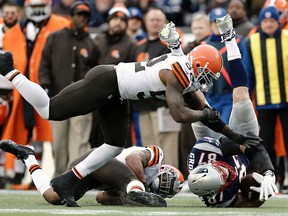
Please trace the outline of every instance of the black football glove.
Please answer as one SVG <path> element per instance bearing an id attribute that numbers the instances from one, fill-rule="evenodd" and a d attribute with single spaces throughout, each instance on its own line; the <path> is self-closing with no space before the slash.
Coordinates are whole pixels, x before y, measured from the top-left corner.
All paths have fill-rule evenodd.
<path id="1" fill-rule="evenodd" d="M 231 131 L 227 137 L 234 142 L 238 144 L 240 144 L 250 146 L 255 146 L 264 141 L 259 137 L 255 135 L 251 132 L 249 132 L 245 135 L 242 134 L 231 130 Z"/>
<path id="2" fill-rule="evenodd" d="M 203 121 L 207 121 L 212 124 L 217 123 L 217 122 L 219 119 L 219 112 L 215 109 L 207 108 L 205 108 L 201 111 L 203 111 L 204 118 Z"/>
<path id="3" fill-rule="evenodd" d="M 4 53 L 0 53 L 0 74 L 4 76 L 11 71 L 15 69 L 13 65 L 14 65 L 13 57 L 11 53 L 12 52 L 6 52 Z"/>

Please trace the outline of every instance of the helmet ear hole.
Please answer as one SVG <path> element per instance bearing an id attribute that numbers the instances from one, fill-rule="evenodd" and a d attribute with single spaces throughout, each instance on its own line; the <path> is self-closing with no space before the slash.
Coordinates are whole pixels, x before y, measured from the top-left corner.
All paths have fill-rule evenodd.
<path id="1" fill-rule="evenodd" d="M 198 63 L 197 62 L 196 67 L 200 67 L 200 64 Z"/>

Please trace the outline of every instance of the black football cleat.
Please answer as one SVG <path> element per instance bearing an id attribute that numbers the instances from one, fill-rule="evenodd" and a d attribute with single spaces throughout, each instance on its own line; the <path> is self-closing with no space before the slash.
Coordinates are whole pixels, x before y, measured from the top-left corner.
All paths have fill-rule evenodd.
<path id="1" fill-rule="evenodd" d="M 138 191 L 130 191 L 127 195 L 129 199 L 131 199 L 133 202 L 138 203 L 143 206 L 156 207 L 167 207 L 167 204 L 163 197 L 160 196 L 156 194 L 148 192 Z"/>
<path id="2" fill-rule="evenodd" d="M 4 140 L 0 141 L 0 149 L 1 149 L 6 152 L 8 152 L 14 155 L 24 163 L 24 160 L 28 158 L 29 155 L 35 155 L 35 153 L 33 149 L 28 147 L 23 145 L 20 145 L 11 140 Z"/>
<path id="3" fill-rule="evenodd" d="M 70 171 L 66 172 L 63 174 L 54 178 L 50 181 L 50 183 L 54 190 L 59 196 L 62 199 L 66 202 L 66 206 L 71 207 L 80 207 L 80 205 L 76 202 L 74 197 L 73 195 L 74 187 L 76 184 L 80 179 L 76 177 L 74 173 L 73 173 L 71 169 Z"/>

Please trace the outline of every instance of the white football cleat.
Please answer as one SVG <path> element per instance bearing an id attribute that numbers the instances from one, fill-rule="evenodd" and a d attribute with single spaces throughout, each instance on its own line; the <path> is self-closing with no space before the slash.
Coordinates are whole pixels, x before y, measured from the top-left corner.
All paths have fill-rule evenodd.
<path id="1" fill-rule="evenodd" d="M 173 49 L 177 49 L 181 44 L 181 40 L 180 36 L 176 30 L 175 24 L 172 22 L 171 22 L 167 24 L 159 31 L 159 38 L 163 41 L 168 43 L 168 48 Z"/>
<path id="2" fill-rule="evenodd" d="M 216 23 L 218 27 L 222 40 L 222 42 L 226 41 L 230 41 L 231 39 L 235 37 L 236 34 L 234 29 L 233 28 L 233 22 L 231 16 L 228 14 L 223 17 L 219 18 L 216 19 Z"/>

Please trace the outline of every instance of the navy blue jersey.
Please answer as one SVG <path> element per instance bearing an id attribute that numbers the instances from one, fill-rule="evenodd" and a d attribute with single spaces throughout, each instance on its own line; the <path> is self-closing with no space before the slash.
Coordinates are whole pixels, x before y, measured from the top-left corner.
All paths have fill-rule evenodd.
<path id="1" fill-rule="evenodd" d="M 205 137 L 198 140 L 195 144 L 188 156 L 188 165 L 189 171 L 193 170 L 196 166 L 203 164 L 211 163 L 213 161 L 221 161 L 226 163 L 233 167 L 236 173 L 236 177 L 226 189 L 213 197 L 205 196 L 201 197 L 202 201 L 208 206 L 213 207 L 223 207 L 234 206 L 237 200 L 237 196 L 241 179 L 246 175 L 246 171 L 249 166 L 249 162 L 244 154 L 235 155 L 231 156 L 223 156 L 221 148 L 221 145 L 218 140 L 213 138 Z"/>

